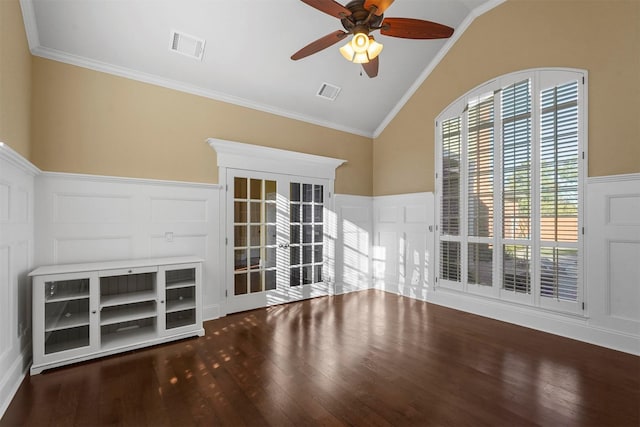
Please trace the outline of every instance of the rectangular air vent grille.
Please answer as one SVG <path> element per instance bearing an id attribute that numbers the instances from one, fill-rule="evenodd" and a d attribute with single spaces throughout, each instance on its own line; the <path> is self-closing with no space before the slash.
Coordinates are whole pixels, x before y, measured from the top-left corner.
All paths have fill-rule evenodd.
<path id="1" fill-rule="evenodd" d="M 339 93 L 341 88 L 327 83 L 323 83 L 317 92 L 317 96 L 322 98 L 327 99 L 332 101 L 335 100 Z"/>
<path id="2" fill-rule="evenodd" d="M 203 55 L 206 40 L 180 32 L 174 30 L 171 33 L 171 39 L 170 50 L 177 53 L 199 60 L 201 60 Z"/>

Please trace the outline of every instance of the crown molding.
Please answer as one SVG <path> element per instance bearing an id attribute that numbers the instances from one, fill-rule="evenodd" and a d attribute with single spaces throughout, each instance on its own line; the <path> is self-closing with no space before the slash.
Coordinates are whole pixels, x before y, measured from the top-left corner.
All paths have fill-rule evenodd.
<path id="1" fill-rule="evenodd" d="M 121 77 L 211 99 L 252 109 L 327 128 L 368 138 L 372 138 L 371 131 L 339 125 L 331 122 L 319 120 L 294 112 L 251 101 L 243 98 L 232 96 L 193 85 L 147 73 L 140 72 L 127 68 L 85 58 L 42 46 L 37 29 L 37 24 L 32 0 L 20 0 L 27 39 L 32 55 Z"/>
<path id="2" fill-rule="evenodd" d="M 113 75 L 211 99 L 295 120 L 323 127 L 372 139 L 377 138 L 401 110 L 470 25 L 476 18 L 506 1 L 507 0 L 492 0 L 472 10 L 439 52 L 391 111 L 387 114 L 381 124 L 373 131 L 345 126 L 331 122 L 317 119 L 291 111 L 277 108 L 197 86 L 147 73 L 140 72 L 127 68 L 85 58 L 42 46 L 37 29 L 33 0 L 20 0 L 27 39 L 31 53 L 36 56 Z"/>
<path id="3" fill-rule="evenodd" d="M 444 45 L 418 78 L 407 91 L 396 105 L 387 115 L 373 133 L 373 139 L 378 138 L 389 124 L 402 109 L 446 55 L 456 42 L 464 33 L 475 19 L 506 1 L 507 0 L 492 0 L 472 10 L 462 23 L 458 27 L 451 38 L 450 37 Z"/>

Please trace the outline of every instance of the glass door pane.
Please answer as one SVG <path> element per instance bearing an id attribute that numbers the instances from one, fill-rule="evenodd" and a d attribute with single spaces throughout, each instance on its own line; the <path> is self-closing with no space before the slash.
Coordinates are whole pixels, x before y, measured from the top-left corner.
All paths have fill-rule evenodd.
<path id="1" fill-rule="evenodd" d="M 313 178 L 297 179 L 284 175 L 238 170 L 229 170 L 227 176 L 229 187 L 227 195 L 227 256 L 229 269 L 227 273 L 227 312 L 241 311 L 328 294 L 328 285 L 324 281 L 325 231 L 325 216 L 327 181 Z"/>
<path id="2" fill-rule="evenodd" d="M 233 220 L 233 241 L 234 279 L 233 296 L 243 295 L 262 292 L 276 288 L 276 242 L 277 182 L 272 180 L 242 177 L 234 177 Z"/>
<path id="3" fill-rule="evenodd" d="M 294 182 L 290 182 L 290 200 L 289 204 L 290 220 L 290 238 L 289 287 L 295 287 L 322 282 L 323 249 L 324 241 L 323 233 L 324 207 L 324 189 L 323 185 Z"/>

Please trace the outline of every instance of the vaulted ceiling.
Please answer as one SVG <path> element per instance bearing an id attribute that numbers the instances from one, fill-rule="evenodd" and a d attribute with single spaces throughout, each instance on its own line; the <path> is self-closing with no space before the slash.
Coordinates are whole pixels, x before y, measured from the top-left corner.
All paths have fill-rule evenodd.
<path id="1" fill-rule="evenodd" d="M 369 78 L 360 65 L 348 62 L 340 55 L 338 43 L 304 59 L 293 61 L 291 55 L 312 41 L 343 28 L 339 20 L 298 0 L 21 0 L 30 49 L 36 55 L 257 109 L 364 136 L 374 137 L 379 134 L 474 18 L 504 0 L 396 0 L 385 12 L 384 17 L 416 18 L 441 23 L 454 28 L 453 38 L 441 40 L 415 40 L 391 37 L 375 33 L 376 40 L 383 44 L 378 77 Z M 204 51 L 200 60 L 171 51 L 172 30 L 204 40 Z M 316 95 L 325 82 L 341 89 L 333 102 Z"/>

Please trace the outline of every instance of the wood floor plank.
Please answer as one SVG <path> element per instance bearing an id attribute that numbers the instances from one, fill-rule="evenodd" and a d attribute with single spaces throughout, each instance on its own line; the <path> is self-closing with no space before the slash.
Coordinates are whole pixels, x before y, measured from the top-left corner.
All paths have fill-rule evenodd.
<path id="1" fill-rule="evenodd" d="M 0 426 L 98 425 L 131 426 L 187 426 L 196 425 L 259 426 L 412 426 L 416 425 L 491 426 L 640 426 L 640 357 L 378 291 L 364 291 L 345 295 L 320 298 L 236 314 L 204 323 L 207 335 L 57 369 L 25 379 L 0 422 Z"/>

